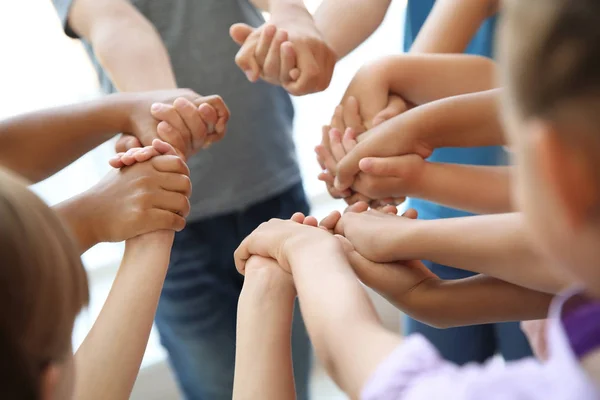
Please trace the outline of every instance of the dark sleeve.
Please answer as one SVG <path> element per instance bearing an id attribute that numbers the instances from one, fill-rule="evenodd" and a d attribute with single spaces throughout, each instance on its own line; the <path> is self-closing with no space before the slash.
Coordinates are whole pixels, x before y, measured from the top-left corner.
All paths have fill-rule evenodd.
<path id="1" fill-rule="evenodd" d="M 70 10 L 74 1 L 77 0 L 52 0 L 54 6 L 60 19 L 63 29 L 66 35 L 70 37 L 75 39 L 80 38 L 71 28 L 68 22 L 68 18 Z"/>

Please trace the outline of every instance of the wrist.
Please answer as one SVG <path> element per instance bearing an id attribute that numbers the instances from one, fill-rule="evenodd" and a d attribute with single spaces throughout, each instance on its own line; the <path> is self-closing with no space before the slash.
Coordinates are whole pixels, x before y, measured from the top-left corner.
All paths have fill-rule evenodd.
<path id="1" fill-rule="evenodd" d="M 84 193 L 64 201 L 54 206 L 53 209 L 59 216 L 62 221 L 71 232 L 79 246 L 81 254 L 100 242 L 97 233 L 93 227 L 97 225 L 90 220 L 88 210 L 89 203 L 85 191 Z"/>
<path id="2" fill-rule="evenodd" d="M 293 303 L 296 296 L 296 290 L 291 276 L 286 272 L 281 270 L 279 266 L 269 265 L 259 265 L 246 268 L 244 282 L 244 291 L 253 297 L 263 300 L 273 300 L 279 302 L 286 302 Z"/>
<path id="3" fill-rule="evenodd" d="M 331 255 L 338 253 L 347 258 L 341 244 L 341 242 L 332 235 L 322 230 L 319 230 L 319 235 L 308 239 L 305 237 L 292 237 L 286 241 L 283 251 L 288 262 L 293 275 L 294 266 L 303 265 L 303 264 L 312 265 L 315 258 Z M 310 262 L 305 263 L 305 258 L 309 258 Z"/>
<path id="4" fill-rule="evenodd" d="M 122 133 L 129 133 L 134 131 L 133 122 L 133 116 L 135 109 L 135 93 L 115 93 L 105 96 L 104 98 L 108 108 L 109 108 L 114 119 L 117 132 Z M 150 112 L 149 108 L 147 112 Z"/>

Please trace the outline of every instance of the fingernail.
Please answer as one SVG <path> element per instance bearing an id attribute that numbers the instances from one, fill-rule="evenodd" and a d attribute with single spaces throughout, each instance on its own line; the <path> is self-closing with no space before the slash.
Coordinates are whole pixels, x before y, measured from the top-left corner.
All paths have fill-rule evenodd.
<path id="1" fill-rule="evenodd" d="M 207 133 L 210 134 L 214 133 L 215 129 L 215 125 L 213 124 L 207 124 Z"/>
<path id="2" fill-rule="evenodd" d="M 205 150 L 209 148 L 212 144 L 212 142 L 208 141 L 202 146 L 202 149 L 206 149 Z"/>
<path id="3" fill-rule="evenodd" d="M 339 190 L 343 190 L 342 187 L 342 186 L 340 182 L 338 177 L 336 176 L 334 180 L 334 187 Z"/>
<path id="4" fill-rule="evenodd" d="M 359 168 L 364 171 L 370 169 L 373 165 L 373 160 L 369 158 L 363 158 L 365 159 L 361 159 L 359 163 Z"/>
<path id="5" fill-rule="evenodd" d="M 254 75 L 252 70 L 246 70 L 245 73 L 248 80 L 252 82 L 253 80 L 254 82 Z"/>
<path id="6" fill-rule="evenodd" d="M 151 111 L 157 112 L 158 111 L 161 109 L 161 104 L 159 103 L 155 103 L 151 105 Z"/>

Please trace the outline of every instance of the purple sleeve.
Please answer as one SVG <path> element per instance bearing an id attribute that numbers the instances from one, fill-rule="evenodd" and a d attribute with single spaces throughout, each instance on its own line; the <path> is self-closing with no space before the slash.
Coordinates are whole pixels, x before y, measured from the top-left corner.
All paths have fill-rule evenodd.
<path id="1" fill-rule="evenodd" d="M 461 367 L 442 359 L 432 344 L 419 334 L 409 336 L 389 357 L 380 364 L 363 389 L 361 399 L 366 400 L 396 400 L 451 399 L 461 400 L 518 398 L 523 399 L 551 399 L 553 383 L 542 365 L 532 358 L 506 365 L 495 362 L 489 362 L 485 364 L 471 364 Z"/>

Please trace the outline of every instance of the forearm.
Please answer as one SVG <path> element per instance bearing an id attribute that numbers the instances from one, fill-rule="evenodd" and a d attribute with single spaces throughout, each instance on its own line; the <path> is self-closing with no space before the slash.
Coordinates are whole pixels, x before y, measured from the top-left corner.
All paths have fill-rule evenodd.
<path id="1" fill-rule="evenodd" d="M 291 327 L 294 308 L 295 293 L 278 284 L 271 274 L 271 269 L 280 267 L 267 266 L 256 270 L 247 269 L 243 287 L 238 301 L 236 354 L 233 398 L 237 400 L 250 399 L 278 400 L 295 398 L 295 393 L 291 352 Z M 281 271 L 273 271 L 277 273 L 284 273 Z"/>
<path id="2" fill-rule="evenodd" d="M 93 47 L 96 57 L 119 91 L 141 91 L 165 89 L 172 89 L 177 87 L 176 80 L 171 65 L 169 55 L 158 33 L 154 27 L 129 1 L 115 0 L 78 0 L 74 5 L 69 17 L 69 21 L 75 32 L 89 41 Z"/>
<path id="3" fill-rule="evenodd" d="M 415 179 L 414 191 L 408 194 L 409 196 L 423 199 L 457 209 L 480 214 L 503 213 L 513 211 L 510 196 L 510 178 L 512 167 L 492 167 L 426 162 L 423 169 Z"/>
<path id="4" fill-rule="evenodd" d="M 380 129 L 388 129 L 411 133 L 420 141 L 432 149 L 447 147 L 473 147 L 502 145 L 506 144 L 502 124 L 499 118 L 500 114 L 498 100 L 501 88 L 483 92 L 464 94 L 439 100 L 417 107 L 382 124 Z"/>
<path id="5" fill-rule="evenodd" d="M 404 310 L 414 318 L 430 325 L 441 328 L 501 322 L 542 319 L 547 316 L 552 295 L 535 291 L 484 275 L 478 275 L 473 277 L 456 280 L 427 280 L 417 288 L 398 298 L 390 300 L 399 308 Z"/>
<path id="6" fill-rule="evenodd" d="M 437 0 L 432 10 L 409 51 L 413 53 L 463 53 L 485 19 L 494 14 L 497 7 L 496 1 L 484 0 Z"/>
<path id="7" fill-rule="evenodd" d="M 334 245 L 328 244 L 317 249 L 313 248 L 309 251 L 298 251 L 290 259 L 295 283 L 306 326 L 317 355 L 338 385 L 352 398 L 357 398 L 364 384 L 377 367 L 392 351 L 401 342 L 399 337 L 384 329 L 368 296 L 348 263 L 339 242 Z"/>
<path id="8" fill-rule="evenodd" d="M 324 37 L 326 42 L 339 58 L 341 59 L 357 47 L 369 37 L 381 24 L 391 2 L 391 0 L 324 0 L 314 15 L 314 20 L 317 27 Z"/>
<path id="9" fill-rule="evenodd" d="M 377 62 L 381 64 L 381 74 L 386 77 L 390 93 L 397 95 L 406 101 L 414 105 L 418 105 L 453 96 L 489 90 L 498 87 L 496 81 L 496 66 L 494 62 L 483 57 L 467 55 L 397 55 L 386 57 Z"/>
<path id="10" fill-rule="evenodd" d="M 79 246 L 80 254 L 84 253 L 99 242 L 88 219 L 90 203 L 88 197 L 91 194 L 87 191 L 66 200 L 52 207 L 59 216 L 63 222 L 70 230 L 74 238 L 77 242 Z"/>
<path id="11" fill-rule="evenodd" d="M 120 95 L 112 95 L 98 100 L 39 111 L 21 115 L 0 122 L 0 164 L 19 173 L 34 182 L 41 181 L 65 167 L 90 150 L 127 128 L 128 118 L 126 97 Z"/>
<path id="12" fill-rule="evenodd" d="M 105 304 L 90 332 L 75 355 L 77 370 L 77 375 L 75 398 L 82 399 L 128 399 L 137 376 L 147 343 L 167 269 L 174 234 L 170 231 L 160 231 L 134 238 L 127 242 L 125 254 L 120 268 Z"/>
<path id="13" fill-rule="evenodd" d="M 484 274 L 525 287 L 554 294 L 568 286 L 570 282 L 566 279 L 553 273 L 553 269 L 548 267 L 543 258 L 534 248 L 524 223 L 522 214 L 518 213 L 432 220 L 421 220 L 411 224 L 408 232 L 399 229 L 394 233 L 398 235 L 394 240 L 394 258 L 401 260 L 424 259 L 440 264 Z"/>

